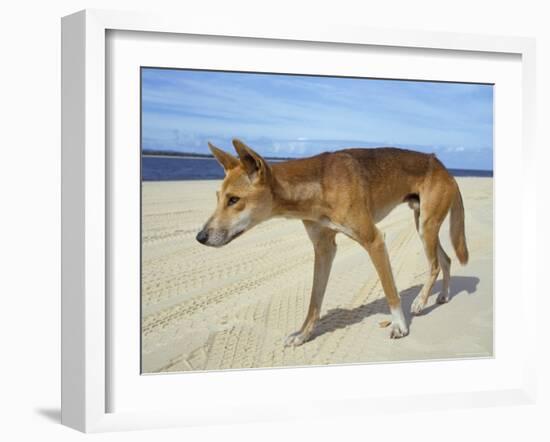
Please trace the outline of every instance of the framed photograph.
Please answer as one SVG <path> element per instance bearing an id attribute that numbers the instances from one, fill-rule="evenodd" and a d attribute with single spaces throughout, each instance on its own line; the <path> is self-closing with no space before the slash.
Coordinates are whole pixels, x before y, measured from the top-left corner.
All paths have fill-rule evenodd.
<path id="1" fill-rule="evenodd" d="M 256 23 L 217 23 L 105 11 L 82 11 L 62 20 L 62 207 L 62 423 L 85 432 L 266 420 L 430 408 L 436 409 L 532 402 L 534 395 L 534 321 L 528 310 L 536 301 L 535 279 L 527 258 L 532 254 L 535 187 L 530 170 L 534 161 L 534 41 L 520 38 L 312 26 L 297 28 Z"/>

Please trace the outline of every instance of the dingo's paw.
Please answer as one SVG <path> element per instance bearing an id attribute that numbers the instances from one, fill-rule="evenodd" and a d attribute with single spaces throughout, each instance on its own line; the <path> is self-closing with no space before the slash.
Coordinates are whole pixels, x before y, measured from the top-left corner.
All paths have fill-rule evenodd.
<path id="1" fill-rule="evenodd" d="M 421 313 L 425 306 L 427 300 L 420 296 L 417 296 L 413 302 L 411 306 L 411 313 L 417 315 Z"/>
<path id="2" fill-rule="evenodd" d="M 438 304 L 442 304 L 447 303 L 450 299 L 450 297 L 448 291 L 446 292 L 441 292 L 438 296 L 436 300 L 436 301 Z"/>
<path id="3" fill-rule="evenodd" d="M 296 347 L 301 345 L 304 343 L 309 339 L 310 335 L 309 333 L 304 333 L 300 331 L 299 331 L 289 335 L 286 339 L 284 343 L 285 347 Z"/>
<path id="4" fill-rule="evenodd" d="M 392 322 L 391 329 L 390 338 L 393 339 L 398 339 L 407 336 L 409 333 L 408 327 L 404 324 L 400 324 L 396 322 Z"/>

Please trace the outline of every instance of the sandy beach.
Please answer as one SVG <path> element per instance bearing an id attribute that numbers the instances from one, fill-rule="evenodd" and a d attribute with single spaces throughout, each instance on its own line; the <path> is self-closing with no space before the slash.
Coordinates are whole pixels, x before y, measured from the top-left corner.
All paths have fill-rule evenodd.
<path id="1" fill-rule="evenodd" d="M 382 289 L 366 251 L 355 242 L 342 235 L 337 235 L 338 250 L 327 289 L 320 322 L 312 340 L 299 347 L 284 347 L 283 343 L 287 335 L 299 329 L 304 319 L 309 301 L 313 270 L 313 248 L 300 221 L 277 219 L 258 226 L 225 247 L 218 249 L 201 246 L 194 237 L 213 210 L 219 181 L 144 182 L 142 197 L 142 366 L 143 373 L 335 364 L 456 358 L 485 357 L 493 354 L 493 180 L 489 178 L 458 178 L 466 210 L 466 233 L 471 260 L 466 267 L 459 266 L 450 243 L 447 220 L 443 225 L 440 236 L 443 246 L 451 258 L 451 301 L 443 306 L 435 303 L 436 295 L 441 287 L 441 274 L 423 315 L 411 317 L 408 310 L 426 277 L 427 263 L 414 226 L 412 211 L 405 205 L 399 206 L 378 225 L 384 233 L 396 282 L 410 326 L 410 335 L 397 341 L 389 338 L 390 329 L 379 326 L 380 321 L 391 319 Z"/>

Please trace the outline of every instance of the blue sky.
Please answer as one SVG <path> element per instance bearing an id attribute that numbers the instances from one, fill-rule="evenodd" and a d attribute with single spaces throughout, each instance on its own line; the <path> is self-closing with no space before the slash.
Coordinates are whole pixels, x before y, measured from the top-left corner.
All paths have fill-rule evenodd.
<path id="1" fill-rule="evenodd" d="M 493 170 L 493 86 L 486 85 L 366 79 L 197 71 L 143 68 L 142 73 L 142 148 L 208 153 L 207 141 L 231 151 L 231 138 L 240 138 L 263 155 L 301 157 L 347 147 L 394 146 L 435 153 L 448 167 Z"/>

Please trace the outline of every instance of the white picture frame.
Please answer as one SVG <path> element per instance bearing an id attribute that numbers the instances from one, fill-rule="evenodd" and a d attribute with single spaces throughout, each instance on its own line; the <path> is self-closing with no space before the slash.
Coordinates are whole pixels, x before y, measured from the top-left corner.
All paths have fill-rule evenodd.
<path id="1" fill-rule="evenodd" d="M 479 389 L 458 394 L 436 393 L 406 397 L 390 389 L 386 397 L 360 397 L 310 401 L 310 407 L 271 405 L 237 404 L 234 416 L 199 411 L 192 416 L 172 411 L 109 412 L 108 395 L 111 387 L 107 370 L 112 358 L 106 334 L 110 315 L 108 299 L 108 244 L 110 240 L 107 225 L 111 201 L 108 191 L 106 118 L 108 113 L 106 95 L 106 32 L 111 31 L 141 31 L 168 34 L 197 35 L 353 45 L 373 45 L 381 47 L 418 48 L 485 53 L 514 54 L 521 57 L 522 87 L 521 149 L 523 182 L 521 193 L 521 294 L 517 295 L 522 307 L 536 304 L 535 270 L 528 265 L 527 257 L 535 255 L 533 242 L 536 199 L 534 174 L 530 173 L 535 163 L 534 129 L 535 95 L 535 42 L 527 38 L 384 30 L 315 25 L 299 26 L 253 22 L 228 22 L 204 21 L 191 17 L 168 17 L 149 14 L 87 10 L 63 18 L 62 25 L 62 368 L 62 424 L 85 432 L 192 425 L 222 422 L 243 422 L 297 417 L 368 413 L 375 410 L 394 411 L 409 409 L 449 408 L 506 404 L 533 403 L 535 394 L 534 339 L 536 325 L 532 317 L 521 326 L 527 345 L 521 356 L 524 369 L 521 377 L 504 388 L 488 390 Z"/>

